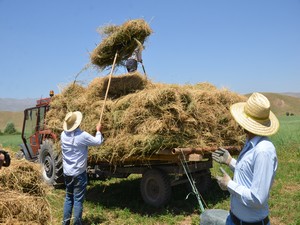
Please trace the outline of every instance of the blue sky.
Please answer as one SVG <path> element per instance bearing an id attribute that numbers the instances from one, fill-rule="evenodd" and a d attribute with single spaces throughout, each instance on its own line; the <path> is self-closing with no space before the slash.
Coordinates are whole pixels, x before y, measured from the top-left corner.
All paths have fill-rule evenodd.
<path id="1" fill-rule="evenodd" d="M 254 92 L 300 92 L 300 0 L 182 0 L 146 1 L 119 0 L 111 1 L 86 0 L 0 0 L 0 98 L 34 98 L 47 97 L 50 89 L 58 93 L 62 87 L 73 81 L 75 76 L 84 66 L 90 62 L 89 54 L 101 40 L 96 28 L 109 24 L 119 25 L 128 20 L 142 18 L 146 20 L 154 31 L 145 44 L 146 48 L 143 53 L 144 65 L 148 76 L 152 81 L 162 83 L 193 84 L 201 82 L 208 82 L 220 88 L 225 87 L 232 91 L 243 94 Z M 79 75 L 78 79 L 86 84 L 96 77 L 108 75 L 109 71 L 100 72 L 92 68 Z M 125 73 L 125 68 L 118 68 L 115 75 Z"/>

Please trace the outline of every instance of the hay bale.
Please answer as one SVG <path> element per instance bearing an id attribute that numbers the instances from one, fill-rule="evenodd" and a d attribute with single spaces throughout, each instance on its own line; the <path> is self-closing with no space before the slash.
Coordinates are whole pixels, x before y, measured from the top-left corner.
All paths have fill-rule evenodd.
<path id="1" fill-rule="evenodd" d="M 118 56 L 116 60 L 116 64 L 118 65 L 131 56 L 134 50 L 137 46 L 136 39 L 142 43 L 144 43 L 145 39 L 153 32 L 147 23 L 147 22 L 142 19 L 138 19 L 134 20 L 130 20 L 126 22 L 120 26 L 114 26 L 107 28 L 102 28 L 103 32 L 107 37 L 103 39 L 101 43 L 96 47 L 90 55 L 91 61 L 94 65 L 100 66 L 100 69 L 104 69 L 109 66 L 113 64 L 114 57 L 116 52 L 118 52 Z"/>
<path id="2" fill-rule="evenodd" d="M 91 147 L 89 157 L 90 162 L 103 161 L 114 163 L 122 162 L 131 157 L 136 157 L 144 159 L 162 149 L 170 149 L 176 147 L 203 147 L 216 146 L 241 145 L 244 137 L 242 131 L 234 121 L 229 111 L 230 104 L 245 100 L 243 96 L 231 92 L 225 89 L 218 89 L 210 85 L 179 85 L 155 84 L 148 82 L 144 89 L 120 97 L 115 99 L 113 98 L 108 99 L 103 117 L 103 122 L 104 127 L 103 132 L 106 140 L 104 144 L 99 147 Z M 104 102 L 99 96 L 93 99 L 96 95 L 89 94 L 88 100 L 82 110 L 84 117 L 81 128 L 92 134 L 95 132 L 95 126 L 99 119 L 99 115 Z M 97 79 L 97 85 L 104 86 L 106 85 L 99 83 L 100 79 Z M 60 126 L 62 127 L 63 116 L 60 118 Z M 55 100 L 50 104 L 56 104 Z M 87 91 L 83 93 L 89 93 L 89 89 Z M 52 115 L 57 115 L 54 111 Z"/>

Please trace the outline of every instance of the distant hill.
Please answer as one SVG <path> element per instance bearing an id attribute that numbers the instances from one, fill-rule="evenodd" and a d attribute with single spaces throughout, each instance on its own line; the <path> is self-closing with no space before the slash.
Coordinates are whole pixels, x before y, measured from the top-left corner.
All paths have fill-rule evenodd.
<path id="1" fill-rule="evenodd" d="M 295 97 L 299 97 L 300 99 L 300 93 L 296 93 L 292 92 L 294 93 L 288 92 L 284 93 L 281 93 L 281 94 Z"/>
<path id="2" fill-rule="evenodd" d="M 29 98 L 25 99 L 21 99 L 5 98 L 0 98 L 0 111 L 6 111 L 15 112 L 24 111 L 25 108 L 27 108 L 35 106 L 36 102 L 36 99 Z"/>
<path id="3" fill-rule="evenodd" d="M 17 130 L 21 131 L 22 124 L 23 118 L 23 109 L 35 106 L 36 102 L 36 99 L 6 99 L 0 98 L 0 129 L 2 132 L 5 128 L 8 122 L 13 122 Z M 272 111 L 278 116 L 284 116 L 287 112 L 292 113 L 295 115 L 300 115 L 300 93 L 263 93 L 270 101 Z M 245 95 L 249 97 L 249 94 Z"/>
<path id="4" fill-rule="evenodd" d="M 21 131 L 23 122 L 23 112 L 14 112 L 4 111 L 0 111 L 0 130 L 3 132 L 7 124 L 11 122 L 14 123 L 15 127 L 17 131 Z"/>
<path id="5" fill-rule="evenodd" d="M 279 93 L 272 93 L 264 92 L 266 93 L 261 93 L 263 94 L 269 99 L 271 106 L 271 110 L 278 116 L 286 115 L 287 111 L 288 113 L 292 113 L 295 115 L 300 115 L 300 93 L 283 93 L 285 94 Z M 245 95 L 247 96 L 251 95 L 249 94 Z M 299 94 L 299 98 L 294 96 L 298 96 Z"/>
<path id="6" fill-rule="evenodd" d="M 0 99 L 0 130 L 3 132 L 8 122 L 13 122 L 17 131 L 21 131 L 23 119 L 23 113 L 24 109 L 35 106 L 36 104 L 36 99 L 29 98 L 25 99 L 2 98 L 1 98 Z"/>

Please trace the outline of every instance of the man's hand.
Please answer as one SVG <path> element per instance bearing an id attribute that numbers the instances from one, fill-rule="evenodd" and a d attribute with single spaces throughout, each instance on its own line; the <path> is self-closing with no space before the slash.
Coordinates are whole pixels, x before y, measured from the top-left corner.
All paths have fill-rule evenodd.
<path id="1" fill-rule="evenodd" d="M 217 176 L 216 179 L 217 177 L 217 181 L 221 189 L 225 191 L 226 189 L 227 191 L 227 188 L 228 184 L 231 179 L 231 178 L 221 166 L 220 169 L 222 171 L 223 175 L 223 177 Z"/>
<path id="2" fill-rule="evenodd" d="M 229 165 L 232 159 L 231 155 L 230 154 L 227 150 L 223 148 L 219 148 L 219 149 L 212 153 L 212 157 L 216 162 L 224 164 Z"/>
<path id="3" fill-rule="evenodd" d="M 96 128 L 97 133 L 98 131 L 101 132 L 102 130 L 102 125 L 99 123 L 97 123 Z"/>

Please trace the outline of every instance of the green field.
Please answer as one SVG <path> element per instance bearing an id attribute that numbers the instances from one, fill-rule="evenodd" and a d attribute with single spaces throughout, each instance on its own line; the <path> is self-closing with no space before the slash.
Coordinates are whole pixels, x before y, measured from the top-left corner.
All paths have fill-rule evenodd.
<path id="1" fill-rule="evenodd" d="M 20 148 L 19 146 L 22 142 L 21 136 L 20 134 L 16 135 L 18 134 L 14 135 L 0 135 L 0 147 L 3 148 L 8 148 L 14 151 L 18 151 Z"/>
<path id="2" fill-rule="evenodd" d="M 154 208 L 149 206 L 144 203 L 140 195 L 139 188 L 140 176 L 136 175 L 132 175 L 125 179 L 112 179 L 105 181 L 92 181 L 88 187 L 87 197 L 84 206 L 84 224 L 199 224 L 199 220 L 200 210 L 195 196 L 191 195 L 186 199 L 188 193 L 184 184 L 173 188 L 172 198 L 169 204 L 164 208 Z M 271 137 L 277 149 L 279 164 L 277 175 L 271 192 L 270 201 L 271 220 L 272 224 L 288 224 L 292 225 L 300 224 L 300 176 L 299 172 L 300 164 L 300 116 L 280 117 L 281 126 L 279 132 L 275 135 Z M 229 197 L 228 192 L 221 191 L 213 178 L 213 182 L 209 192 L 202 196 L 207 208 L 229 209 Z M 64 195 L 64 190 L 52 190 L 47 197 L 52 209 L 52 224 L 60 224 L 62 218 Z M 0 142 L 5 148 L 9 148 L 17 151 L 21 140 L 19 135 L 13 135 L 9 136 L 0 136 Z M 211 171 L 213 176 L 217 175 L 219 165 L 215 164 Z"/>

